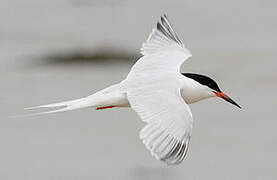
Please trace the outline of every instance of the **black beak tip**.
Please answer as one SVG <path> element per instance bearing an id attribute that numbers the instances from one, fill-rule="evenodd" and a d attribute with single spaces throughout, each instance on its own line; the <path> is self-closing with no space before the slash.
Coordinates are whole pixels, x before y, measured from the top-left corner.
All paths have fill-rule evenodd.
<path id="1" fill-rule="evenodd" d="M 234 105 L 241 109 L 242 107 L 239 105 L 229 97 L 225 98 L 227 99 L 224 98 L 225 100 Z"/>
<path id="2" fill-rule="evenodd" d="M 232 100 L 231 99 L 232 102 L 231 103 L 241 109 L 241 106 L 237 104 L 237 103 Z"/>
<path id="3" fill-rule="evenodd" d="M 241 109 L 242 107 L 239 105 L 228 96 L 224 93 L 222 92 L 214 92 L 216 95 L 217 96 L 234 105 Z"/>

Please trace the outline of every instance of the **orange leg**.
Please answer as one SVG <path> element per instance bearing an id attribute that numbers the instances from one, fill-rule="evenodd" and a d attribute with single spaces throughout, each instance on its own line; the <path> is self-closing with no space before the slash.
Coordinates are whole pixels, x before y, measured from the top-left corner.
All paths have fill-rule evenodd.
<path id="1" fill-rule="evenodd" d="M 101 107 L 97 107 L 96 110 L 101 110 L 111 108 L 117 107 L 115 106 L 111 105 L 113 106 L 107 106 Z"/>

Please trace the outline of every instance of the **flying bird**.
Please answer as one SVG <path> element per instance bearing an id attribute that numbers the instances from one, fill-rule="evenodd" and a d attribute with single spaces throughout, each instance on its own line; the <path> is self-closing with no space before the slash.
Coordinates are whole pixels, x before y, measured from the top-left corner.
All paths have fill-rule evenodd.
<path id="1" fill-rule="evenodd" d="M 170 165 L 181 163 L 187 154 L 190 138 L 192 133 L 193 119 L 191 111 L 188 105 L 212 97 L 219 97 L 240 108 L 240 106 L 229 97 L 221 91 L 216 82 L 212 79 L 204 75 L 189 73 L 180 73 L 180 67 L 182 63 L 192 56 L 190 51 L 186 47 L 170 23 L 166 15 L 163 15 L 157 25 L 152 31 L 145 43 L 142 44 L 141 51 L 142 55 L 132 67 L 129 73 L 125 79 L 119 83 L 106 88 L 86 97 L 74 100 L 28 108 L 25 109 L 50 108 L 58 108 L 60 109 L 34 114 L 36 115 L 54 113 L 93 107 L 97 110 L 101 110 L 109 108 L 130 107 L 135 111 L 146 124 L 144 128 L 140 131 L 140 138 L 154 157 Z"/>

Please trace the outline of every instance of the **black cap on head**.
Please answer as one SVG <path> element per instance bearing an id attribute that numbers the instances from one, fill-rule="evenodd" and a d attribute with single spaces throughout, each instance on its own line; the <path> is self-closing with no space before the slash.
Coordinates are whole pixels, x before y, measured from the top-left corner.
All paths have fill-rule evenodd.
<path id="1" fill-rule="evenodd" d="M 182 73 L 183 75 L 196 81 L 203 85 L 207 86 L 212 89 L 216 91 L 217 92 L 221 92 L 221 91 L 216 82 L 210 78 L 206 76 L 198 74 L 190 73 Z"/>

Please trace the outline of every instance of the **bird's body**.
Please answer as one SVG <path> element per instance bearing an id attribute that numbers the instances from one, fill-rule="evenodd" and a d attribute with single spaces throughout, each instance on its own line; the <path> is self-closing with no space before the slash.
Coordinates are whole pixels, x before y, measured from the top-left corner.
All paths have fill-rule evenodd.
<path id="1" fill-rule="evenodd" d="M 188 105 L 210 97 L 220 97 L 238 106 L 238 105 L 227 96 L 221 92 L 216 83 L 211 79 L 202 75 L 187 73 L 181 74 L 179 71 L 180 67 L 184 61 L 191 57 L 190 51 L 186 49 L 183 43 L 173 29 L 166 16 L 164 15 L 153 30 L 149 37 L 142 47 L 141 52 L 143 56 L 135 63 L 128 75 L 124 80 L 119 83 L 104 89 L 94 94 L 87 97 L 75 100 L 52 104 L 39 106 L 30 109 L 46 107 L 45 108 L 61 107 L 61 109 L 45 112 L 39 114 L 45 114 L 73 110 L 83 108 L 89 108 L 93 107 L 99 110 L 108 108 L 129 107 L 136 111 L 143 121 L 148 124 L 140 131 L 140 136 L 147 149 L 151 151 L 152 155 L 168 164 L 179 164 L 184 158 L 187 152 L 189 141 L 191 136 L 193 120 L 191 112 Z"/>

